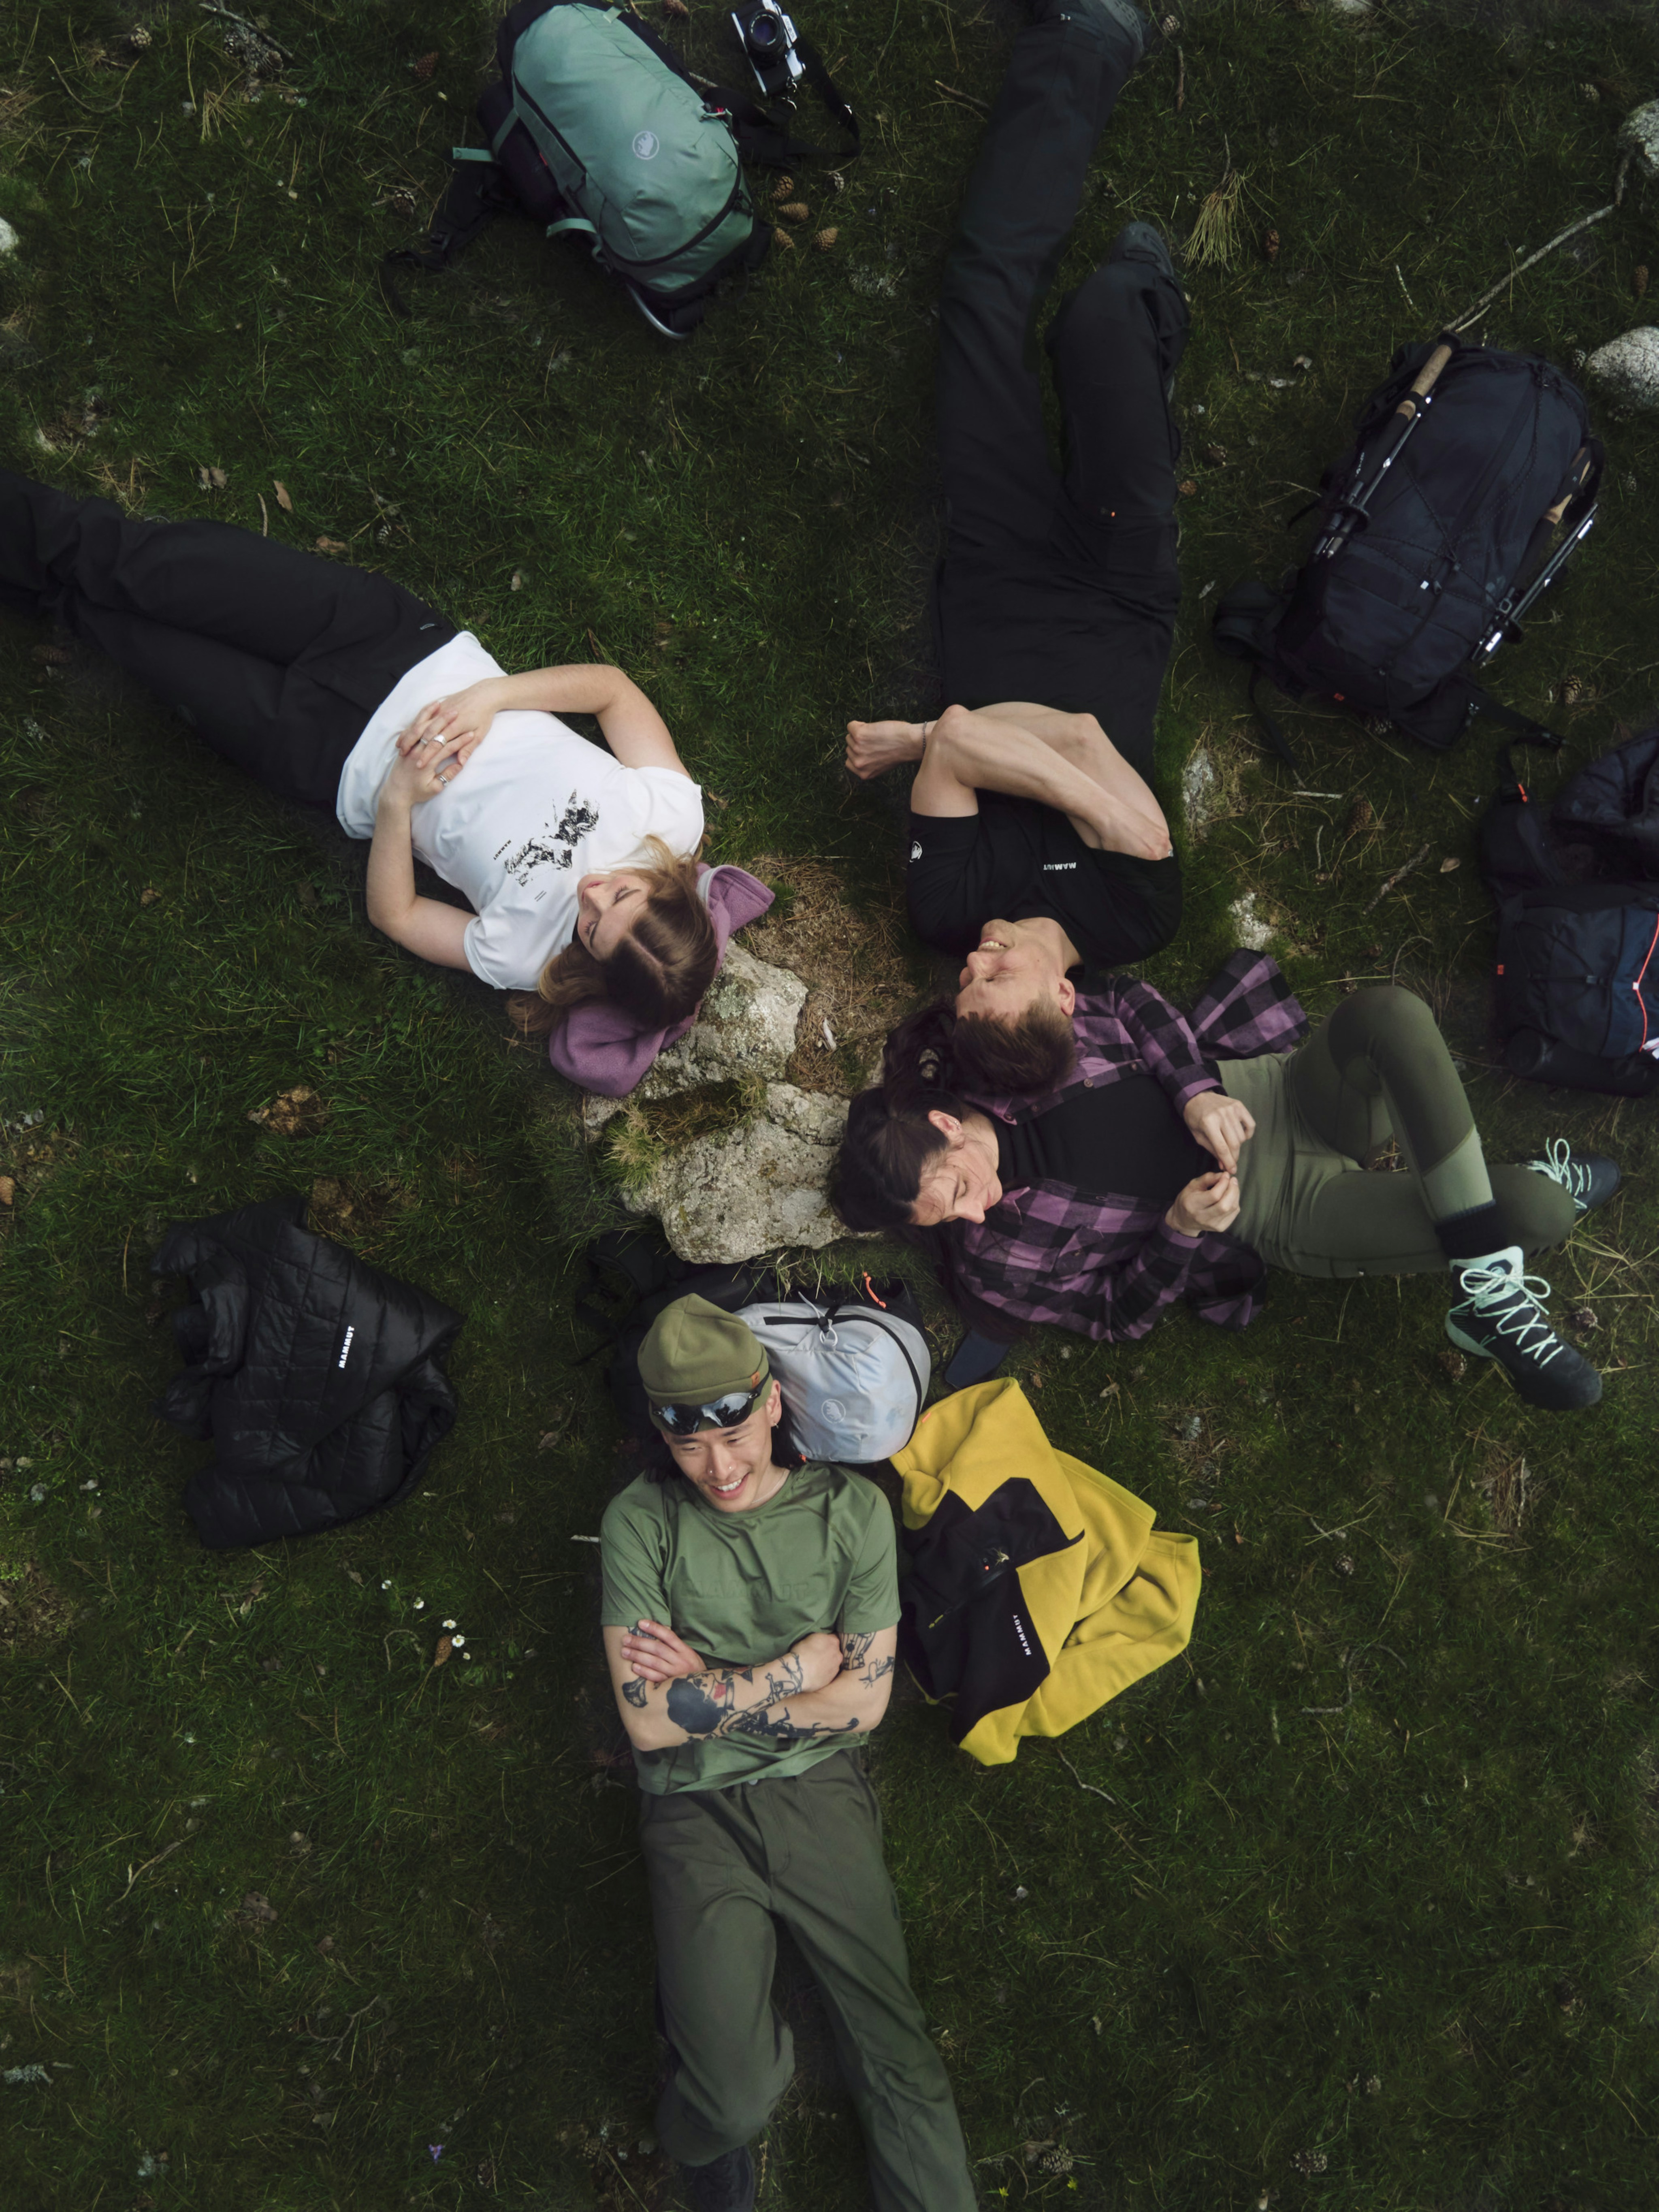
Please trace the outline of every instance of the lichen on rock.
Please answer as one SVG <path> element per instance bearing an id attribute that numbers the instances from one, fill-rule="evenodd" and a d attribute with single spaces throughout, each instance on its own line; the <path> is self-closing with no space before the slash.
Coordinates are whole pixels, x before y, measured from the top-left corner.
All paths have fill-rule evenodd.
<path id="1" fill-rule="evenodd" d="M 663 1052 L 632 1095 L 632 1102 L 642 1105 L 722 1082 L 769 1082 L 783 1077 L 795 1045 L 797 1028 L 808 987 L 790 971 L 763 963 L 735 942 L 728 945 L 722 966 L 707 995 L 696 1023 L 684 1038 Z M 583 1103 L 584 1130 L 591 1139 L 631 1101 L 588 1095 Z"/>
<path id="2" fill-rule="evenodd" d="M 657 1215 L 671 1246 L 682 1258 L 695 1264 L 730 1264 L 787 1246 L 817 1249 L 849 1233 L 830 1211 L 825 1188 L 846 1121 L 846 1101 L 828 1095 L 805 1092 L 788 1084 L 769 1083 L 756 1117 L 740 1126 L 696 1137 L 662 1154 L 645 1175 L 623 1188 L 623 1202 L 633 1213 Z"/>

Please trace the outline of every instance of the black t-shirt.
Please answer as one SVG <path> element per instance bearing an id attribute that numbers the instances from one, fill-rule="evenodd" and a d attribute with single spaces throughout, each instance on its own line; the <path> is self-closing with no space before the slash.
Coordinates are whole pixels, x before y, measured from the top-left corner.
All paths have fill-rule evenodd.
<path id="1" fill-rule="evenodd" d="M 1047 918 L 1057 922 L 1076 945 L 1085 967 L 1107 971 L 1146 957 L 1172 941 L 1179 928 L 1182 908 L 1181 866 L 1175 856 L 1156 862 L 1089 848 L 1064 814 L 1045 805 L 981 792 L 977 816 L 947 818 L 910 814 L 907 894 L 912 925 L 923 941 L 959 958 L 975 947 L 987 921 Z"/>
<path id="2" fill-rule="evenodd" d="M 1215 1158 L 1200 1146 L 1155 1078 L 1141 1073 L 1100 1085 L 1078 1084 L 1048 1110 L 1015 1126 L 998 1123 L 999 1176 L 1008 1188 L 1052 1181 L 1091 1194 L 1146 1197 L 1166 1207 L 1189 1181 L 1216 1168 Z"/>

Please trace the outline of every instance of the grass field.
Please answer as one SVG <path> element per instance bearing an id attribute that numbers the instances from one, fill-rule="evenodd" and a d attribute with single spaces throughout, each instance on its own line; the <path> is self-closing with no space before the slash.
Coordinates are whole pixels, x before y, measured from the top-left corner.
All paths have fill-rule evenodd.
<path id="1" fill-rule="evenodd" d="M 568 1096 L 484 992 L 400 955 L 364 921 L 362 852 L 240 782 L 123 679 L 14 616 L 0 619 L 3 1012 L 0 1349 L 0 2212 L 390 2212 L 398 2207 L 670 2207 L 673 2185 L 652 2153 L 651 1945 L 627 1766 L 599 1661 L 592 1535 L 617 1474 L 616 1428 L 571 1308 L 576 1253 L 608 1202 L 589 1182 Z M 1486 978 L 1492 933 L 1473 843 L 1494 747 L 1483 728 L 1444 759 L 1310 714 L 1289 717 L 1315 799 L 1262 759 L 1236 674 L 1206 643 L 1206 591 L 1293 557 L 1286 524 L 1395 344 L 1431 334 L 1561 227 L 1611 199 L 1620 115 L 1659 89 L 1659 44 L 1646 10 L 1388 0 L 1361 26 L 1286 0 L 1193 0 L 1172 49 L 1132 82 L 1099 158 L 1061 282 L 1076 281 L 1131 214 L 1187 236 L 1212 192 L 1235 208 L 1236 253 L 1189 274 L 1183 614 L 1159 742 L 1170 805 L 1195 748 L 1213 764 L 1222 817 L 1188 847 L 1188 927 L 1153 979 L 1186 994 L 1232 945 L 1231 902 L 1252 893 L 1310 1011 L 1355 979 L 1396 975 L 1440 1009 L 1498 1158 L 1563 1133 L 1622 1160 L 1626 1193 L 1550 1270 L 1608 1385 L 1594 1414 L 1557 1420 L 1446 1359 L 1444 1282 L 1274 1283 L 1269 1311 L 1242 1337 L 1174 1318 L 1133 1348 L 1035 1339 L 1015 1360 L 1052 1437 L 1201 1534 L 1207 1580 L 1190 1654 L 1065 1740 L 976 1770 L 919 1702 L 896 1710 L 872 1752 L 919 1992 L 949 2063 L 987 2201 L 1146 2211 L 1632 2212 L 1655 2196 L 1656 1851 L 1655 1138 L 1650 1107 L 1522 1091 L 1495 1072 Z M 481 80 L 493 11 L 470 0 L 266 0 L 287 73 L 251 103 L 216 16 L 187 3 L 131 10 L 0 10 L 0 210 L 20 242 L 0 263 L 0 458 L 70 489 L 344 547 L 467 621 L 509 666 L 603 654 L 647 685 L 710 793 L 713 857 L 830 862 L 866 910 L 891 908 L 899 857 L 890 807 L 841 773 L 845 718 L 927 701 L 923 592 L 933 549 L 929 313 L 954 205 L 1013 27 L 1000 0 L 802 0 L 801 15 L 865 121 L 867 149 L 842 191 L 798 179 L 832 251 L 784 250 L 686 346 L 665 349 L 582 258 L 502 223 L 393 321 L 375 286 L 380 255 L 418 237 Z M 178 1494 L 203 1455 L 150 1412 L 177 1359 L 149 1260 L 166 1224 L 320 1182 L 324 1216 L 354 1248 L 460 1308 L 461 1422 L 411 1503 L 319 1540 L 227 1557 L 198 1548 Z M 1653 428 L 1610 420 L 1603 522 L 1545 619 L 1497 665 L 1501 690 L 1592 757 L 1656 699 Z M 1659 223 L 1639 193 L 1499 298 L 1486 337 L 1566 359 L 1644 319 Z M 803 2069 L 763 2144 L 764 2206 L 846 2212 L 867 2203 L 858 2136 L 809 1990 L 790 1977 Z M 327 1102 L 320 1133 L 284 1140 L 248 1117 L 295 1083 Z M 694 0 L 691 59 L 713 63 L 723 14 Z M 471 1655 L 431 1668 L 441 1619 Z M 1386 897 L 1378 887 L 1427 840 L 1431 858 Z"/>

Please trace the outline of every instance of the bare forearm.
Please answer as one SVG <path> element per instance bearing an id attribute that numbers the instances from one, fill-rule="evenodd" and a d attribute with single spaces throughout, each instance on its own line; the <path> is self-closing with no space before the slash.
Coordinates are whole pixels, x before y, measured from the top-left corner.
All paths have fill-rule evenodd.
<path id="1" fill-rule="evenodd" d="M 368 920 L 379 929 L 395 935 L 398 924 L 406 918 L 416 898 L 411 837 L 411 810 L 409 805 L 383 795 L 377 808 L 367 872 L 366 900 Z"/>
<path id="2" fill-rule="evenodd" d="M 951 772 L 965 785 L 1048 805 L 1091 830 L 1103 848 L 1147 858 L 1163 858 L 1169 850 L 1168 828 L 1151 792 L 1126 763 L 1115 759 L 1111 783 L 1103 783 L 1079 766 L 1070 754 L 1078 718 L 1022 703 L 1018 716 L 1005 708 L 951 711 L 936 725 L 928 742 L 946 745 Z"/>
<path id="3" fill-rule="evenodd" d="M 621 1684 L 625 1723 L 631 1740 L 640 1749 L 661 1749 L 736 1731 L 734 1724 L 745 1715 L 808 1694 L 800 1660 L 793 1652 L 750 1668 L 713 1668 L 655 1684 L 634 1675 Z"/>
<path id="4" fill-rule="evenodd" d="M 574 664 L 547 667 L 489 679 L 493 710 L 589 713 L 601 714 L 616 701 L 622 688 L 632 692 L 637 689 L 621 671 L 605 664 Z"/>
<path id="5" fill-rule="evenodd" d="M 493 680 L 492 710 L 531 709 L 555 713 L 591 713 L 597 717 L 607 746 L 624 767 L 665 767 L 686 773 L 665 724 L 644 693 L 620 670 L 606 665 L 562 665 Z"/>
<path id="6" fill-rule="evenodd" d="M 842 1632 L 841 1672 L 825 1686 L 787 1698 L 734 1719 L 724 1734 L 763 1735 L 787 1741 L 871 1730 L 884 1716 L 896 1662 L 895 1632 Z"/>
<path id="7" fill-rule="evenodd" d="M 787 1743 L 869 1731 L 879 1723 L 886 1709 L 890 1686 L 884 1680 L 878 1689 L 863 1686 L 845 1674 L 824 1689 L 806 1692 L 736 1715 L 714 1732 L 721 1735 L 760 1738 Z"/>

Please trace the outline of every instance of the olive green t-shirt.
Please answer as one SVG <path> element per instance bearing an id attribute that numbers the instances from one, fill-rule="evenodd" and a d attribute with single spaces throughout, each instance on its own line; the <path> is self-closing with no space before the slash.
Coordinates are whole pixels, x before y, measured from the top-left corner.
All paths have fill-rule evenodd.
<path id="1" fill-rule="evenodd" d="M 749 1667 L 778 1658 L 804 1636 L 813 1632 L 871 1633 L 894 1627 L 899 1618 L 895 1531 L 887 1498 L 872 1480 L 836 1466 L 810 1462 L 791 1472 L 777 1494 L 756 1510 L 724 1515 L 678 1475 L 660 1483 L 640 1475 L 611 1502 L 602 1521 L 603 1624 L 631 1628 L 646 1617 L 670 1626 L 711 1666 Z M 758 1777 L 799 1773 L 831 1753 L 864 1742 L 862 1732 L 791 1744 L 745 1736 L 704 1740 L 635 1755 L 641 1788 L 650 1794 L 723 1788 Z"/>

